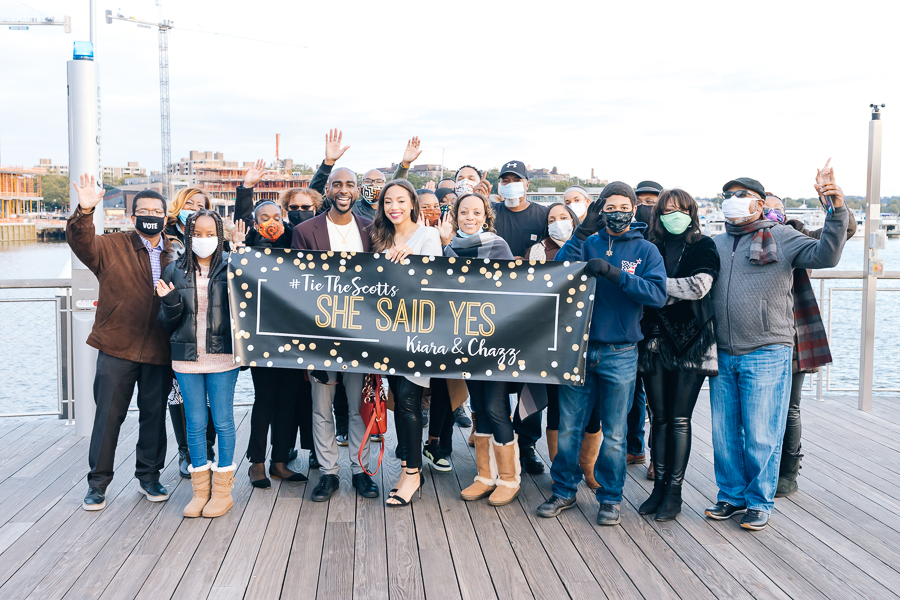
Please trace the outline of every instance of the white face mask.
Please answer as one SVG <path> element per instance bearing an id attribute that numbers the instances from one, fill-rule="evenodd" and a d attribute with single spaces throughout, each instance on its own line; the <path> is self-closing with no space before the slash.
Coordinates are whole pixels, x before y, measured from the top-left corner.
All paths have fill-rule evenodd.
<path id="1" fill-rule="evenodd" d="M 468 179 L 463 179 L 456 182 L 455 192 L 459 198 L 463 195 L 468 194 L 473 192 L 475 186 L 474 182 Z"/>
<path id="2" fill-rule="evenodd" d="M 206 258 L 210 256 L 214 253 L 218 246 L 218 237 L 198 237 L 194 236 L 191 243 L 193 253 L 202 258 Z"/>
<path id="3" fill-rule="evenodd" d="M 549 235 L 554 239 L 565 242 L 571 237 L 573 230 L 573 221 L 569 220 L 559 220 L 550 224 L 548 228 Z"/>
<path id="4" fill-rule="evenodd" d="M 722 212 L 726 219 L 733 220 L 739 220 L 744 219 L 750 216 L 754 213 L 758 199 L 754 197 L 750 196 L 744 198 L 740 198 L 733 196 L 723 201 L 722 206 Z"/>
<path id="5" fill-rule="evenodd" d="M 525 196 L 525 184 L 521 181 L 518 181 L 499 185 L 498 189 L 499 195 L 503 198 L 507 205 L 513 207 L 518 206 L 520 199 Z M 510 203 L 511 200 L 515 200 L 515 204 Z"/>
<path id="6" fill-rule="evenodd" d="M 587 205 L 583 203 L 579 202 L 574 202 L 567 206 L 575 213 L 577 217 L 582 218 L 587 211 Z"/>

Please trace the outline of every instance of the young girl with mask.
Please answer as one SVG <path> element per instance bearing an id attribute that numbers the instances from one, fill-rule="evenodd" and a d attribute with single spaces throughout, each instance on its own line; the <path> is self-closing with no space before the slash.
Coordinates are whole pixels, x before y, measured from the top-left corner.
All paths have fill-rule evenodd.
<path id="1" fill-rule="evenodd" d="M 650 496 L 640 507 L 641 514 L 655 513 L 658 521 L 673 520 L 680 511 L 682 486 L 691 448 L 691 416 L 704 379 L 718 375 L 714 312 L 709 294 L 719 270 L 719 256 L 714 242 L 701 232 L 697 204 L 689 193 L 679 189 L 663 190 L 655 207 L 649 237 L 662 255 L 666 269 L 667 302 L 663 308 L 645 307 L 641 327 L 645 339 L 639 345 L 639 369 L 644 385 L 651 414 L 651 437 L 653 444 L 654 487 Z"/>
<path id="2" fill-rule="evenodd" d="M 234 477 L 235 428 L 232 402 L 239 368 L 234 364 L 228 294 L 227 271 L 228 253 L 224 252 L 225 239 L 220 215 L 202 208 L 186 219 L 184 230 L 186 243 L 184 253 L 178 261 L 169 265 L 156 285 L 156 292 L 161 299 L 158 321 L 171 335 L 171 343 L 173 366 L 184 398 L 191 463 L 190 470 L 194 496 L 183 512 L 185 517 L 216 517 L 226 513 L 233 505 L 231 493 Z M 206 451 L 207 403 L 218 435 L 219 459 L 217 464 L 208 461 Z"/>
<path id="3" fill-rule="evenodd" d="M 565 190 L 563 200 L 565 205 L 572 210 L 579 220 L 583 218 L 587 211 L 588 205 L 592 202 L 592 198 L 585 188 L 576 185 L 570 187 Z"/>
<path id="4" fill-rule="evenodd" d="M 572 207 L 582 205 L 578 203 L 569 204 L 556 203 L 550 206 L 547 218 L 547 232 L 543 237 L 543 241 L 536 244 L 530 248 L 527 258 L 531 260 L 545 260 L 552 261 L 559 250 L 571 236 L 574 230 L 580 223 L 580 219 L 576 214 Z"/>
<path id="5" fill-rule="evenodd" d="M 411 255 L 441 256 L 440 236 L 435 228 L 419 225 L 420 210 L 415 189 L 408 181 L 401 179 L 387 183 L 379 195 L 375 218 L 371 227 L 372 251 L 383 254 L 394 263 L 401 263 Z M 393 507 L 404 506 L 410 503 L 416 490 L 420 495 L 423 479 L 421 474 L 422 456 L 422 400 L 423 388 L 430 386 L 429 378 L 406 376 L 389 376 L 388 381 L 395 400 L 395 424 L 398 441 L 397 455 L 401 460 L 402 470 L 399 482 L 386 500 L 386 504 Z"/>

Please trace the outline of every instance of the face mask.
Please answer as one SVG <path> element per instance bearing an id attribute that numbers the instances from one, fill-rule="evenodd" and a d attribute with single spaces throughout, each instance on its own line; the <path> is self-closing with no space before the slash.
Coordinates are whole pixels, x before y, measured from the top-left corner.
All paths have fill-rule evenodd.
<path id="1" fill-rule="evenodd" d="M 734 196 L 723 201 L 722 206 L 722 211 L 726 219 L 733 220 L 740 220 L 750 216 L 755 212 L 756 203 L 758 199 L 754 197 L 750 196 L 744 198 L 740 198 Z"/>
<path id="2" fill-rule="evenodd" d="M 441 212 L 439 208 L 435 207 L 431 207 L 429 208 L 421 210 L 423 217 L 425 221 L 427 226 L 435 226 L 439 224 L 441 216 Z"/>
<path id="3" fill-rule="evenodd" d="M 615 211 L 611 212 L 604 212 L 607 227 L 614 233 L 621 233 L 630 226 L 634 213 L 632 212 Z"/>
<path id="4" fill-rule="evenodd" d="M 781 212 L 775 209 L 764 209 L 765 218 L 772 221 L 779 223 L 784 223 L 785 219 L 785 215 Z"/>
<path id="5" fill-rule="evenodd" d="M 314 211 L 306 211 L 299 210 L 295 211 L 288 211 L 288 216 L 290 223 L 294 226 L 298 225 L 305 221 L 314 217 Z"/>
<path id="6" fill-rule="evenodd" d="M 674 235 L 679 235 L 688 229 L 692 222 L 691 216 L 683 212 L 677 211 L 676 212 L 660 215 L 660 221 L 668 232 Z"/>
<path id="7" fill-rule="evenodd" d="M 284 233 L 284 224 L 279 220 L 272 219 L 264 224 L 258 224 L 257 226 L 260 234 L 264 237 L 272 241 L 278 240 Z"/>
<path id="8" fill-rule="evenodd" d="M 467 238 L 472 237 L 472 236 L 481 234 L 483 231 L 483 227 L 476 232 L 472 234 L 464 233 L 461 229 L 457 229 L 457 235 L 462 238 Z"/>
<path id="9" fill-rule="evenodd" d="M 475 183 L 468 179 L 461 179 L 456 184 L 455 191 L 458 197 L 461 197 L 462 195 L 472 193 L 475 187 Z"/>
<path id="10" fill-rule="evenodd" d="M 191 245 L 193 253 L 202 258 L 208 257 L 214 253 L 218 246 L 218 238 L 214 237 L 195 237 L 192 238 Z"/>
<path id="11" fill-rule="evenodd" d="M 191 210 L 187 210 L 181 209 L 178 218 L 182 225 L 186 224 L 187 218 L 196 211 Z"/>
<path id="12" fill-rule="evenodd" d="M 377 202 L 377 198 L 383 187 L 384 186 L 376 186 L 372 184 L 366 184 L 360 187 L 361 194 L 365 201 L 374 206 Z"/>
<path id="13" fill-rule="evenodd" d="M 587 210 L 587 205 L 583 203 L 579 202 L 574 202 L 568 206 L 575 214 L 579 219 L 583 217 Z"/>
<path id="14" fill-rule="evenodd" d="M 498 189 L 499 194 L 505 201 L 510 200 L 515 200 L 517 201 L 514 205 L 510 205 L 507 201 L 507 206 L 513 207 L 518 206 L 519 202 L 518 202 L 525 194 L 525 184 L 521 181 L 517 181 L 506 184 L 501 184 Z"/>
<path id="15" fill-rule="evenodd" d="M 652 214 L 655 207 L 648 205 L 641 205 L 636 208 L 635 217 L 634 216 L 635 221 L 644 223 L 649 225 L 652 219 Z"/>
<path id="16" fill-rule="evenodd" d="M 137 216 L 135 223 L 136 230 L 146 235 L 152 236 L 162 232 L 165 219 L 165 217 L 143 216 Z"/>
<path id="17" fill-rule="evenodd" d="M 573 230 L 573 221 L 569 220 L 559 220 L 549 225 L 548 230 L 550 236 L 557 240 L 566 241 L 571 237 Z"/>

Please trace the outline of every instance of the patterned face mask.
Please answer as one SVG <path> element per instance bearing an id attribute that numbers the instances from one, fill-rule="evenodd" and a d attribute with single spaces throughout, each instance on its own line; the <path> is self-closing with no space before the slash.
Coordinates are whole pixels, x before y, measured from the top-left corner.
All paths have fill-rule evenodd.
<path id="1" fill-rule="evenodd" d="M 764 211 L 766 219 L 779 223 L 785 223 L 785 217 L 784 213 L 776 209 L 765 209 Z"/>
<path id="2" fill-rule="evenodd" d="M 360 187 L 362 198 L 371 205 L 377 204 L 377 199 L 379 194 L 383 188 L 383 185 L 365 184 Z"/>
<path id="3" fill-rule="evenodd" d="M 422 208 L 421 211 L 427 225 L 430 226 L 435 226 L 439 224 L 441 213 L 440 209 L 437 207 Z"/>
<path id="4" fill-rule="evenodd" d="M 284 233 L 284 226 L 282 221 L 273 218 L 263 223 L 258 223 L 257 227 L 260 234 L 267 239 L 274 241 L 278 240 Z"/>

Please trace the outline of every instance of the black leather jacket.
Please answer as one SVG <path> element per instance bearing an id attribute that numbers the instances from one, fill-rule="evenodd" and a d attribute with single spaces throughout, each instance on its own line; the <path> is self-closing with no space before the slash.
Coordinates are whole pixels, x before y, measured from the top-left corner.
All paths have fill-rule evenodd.
<path id="1" fill-rule="evenodd" d="M 162 298 L 157 321 L 163 328 L 171 333 L 171 358 L 176 361 L 197 361 L 197 327 L 196 323 L 197 301 L 194 276 L 185 276 L 184 268 L 172 262 L 165 270 L 162 276 L 164 282 L 173 284 L 176 289 Z M 231 354 L 233 350 L 229 309 L 227 274 L 228 253 L 223 253 L 222 259 L 214 269 L 209 279 L 206 340 L 206 352 L 210 354 Z"/>

